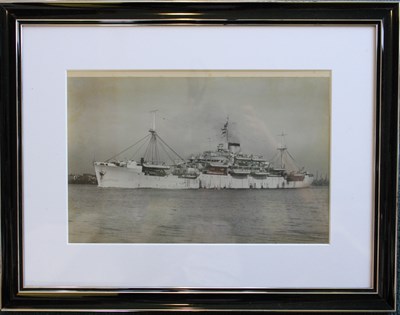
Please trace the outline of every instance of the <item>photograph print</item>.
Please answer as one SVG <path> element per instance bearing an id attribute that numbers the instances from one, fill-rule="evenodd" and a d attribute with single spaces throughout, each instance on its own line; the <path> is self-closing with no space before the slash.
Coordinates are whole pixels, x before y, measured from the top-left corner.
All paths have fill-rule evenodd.
<path id="1" fill-rule="evenodd" d="M 249 244 L 329 244 L 330 118 L 331 104 L 331 72 L 322 70 L 294 71 L 84 71 L 74 70 L 67 73 L 68 157 L 68 230 L 70 243 Z"/>

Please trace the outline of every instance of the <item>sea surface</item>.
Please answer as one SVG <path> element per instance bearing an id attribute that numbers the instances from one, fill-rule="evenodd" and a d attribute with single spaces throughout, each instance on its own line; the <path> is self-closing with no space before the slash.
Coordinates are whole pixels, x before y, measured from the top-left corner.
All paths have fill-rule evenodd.
<path id="1" fill-rule="evenodd" d="M 69 241 L 73 243 L 329 243 L 329 187 L 314 187 L 299 189 L 254 190 L 168 190 L 146 189 L 101 188 L 94 185 L 78 185 L 69 184 Z"/>

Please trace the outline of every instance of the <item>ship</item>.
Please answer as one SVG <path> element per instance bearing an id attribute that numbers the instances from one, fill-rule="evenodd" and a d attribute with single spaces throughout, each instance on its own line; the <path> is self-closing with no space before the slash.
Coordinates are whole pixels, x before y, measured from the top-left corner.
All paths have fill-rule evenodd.
<path id="1" fill-rule="evenodd" d="M 285 159 L 292 158 L 283 140 L 277 149 L 278 167 L 260 155 L 243 153 L 239 142 L 229 141 L 229 116 L 221 131 L 226 140 L 226 144 L 219 144 L 215 150 L 206 151 L 188 158 L 182 157 L 160 137 L 156 130 L 156 111 L 153 111 L 153 123 L 147 135 L 127 148 L 103 162 L 94 162 L 95 173 L 99 187 L 112 187 L 138 189 L 142 188 L 159 189 L 289 189 L 309 187 L 313 181 L 313 175 L 301 169 L 289 170 L 285 167 Z M 139 160 L 133 158 L 122 160 L 116 158 L 130 149 L 147 147 Z M 161 160 L 161 151 L 169 158 L 169 163 Z M 287 135 L 281 133 L 282 138 Z"/>

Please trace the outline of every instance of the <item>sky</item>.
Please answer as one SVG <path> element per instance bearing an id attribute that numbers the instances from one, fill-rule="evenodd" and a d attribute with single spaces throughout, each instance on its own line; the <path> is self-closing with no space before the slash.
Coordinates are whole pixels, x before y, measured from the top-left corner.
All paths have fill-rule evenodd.
<path id="1" fill-rule="evenodd" d="M 284 72 L 270 76 L 232 74 L 228 76 L 218 72 L 202 76 L 193 76 L 185 72 L 175 76 L 164 75 L 137 76 L 134 72 L 130 75 L 106 74 L 76 75 L 68 77 L 68 165 L 69 173 L 77 174 L 86 173 L 94 174 L 93 161 L 104 161 L 133 144 L 148 134 L 153 122 L 152 110 L 158 110 L 156 116 L 156 129 L 161 138 L 181 156 L 186 158 L 206 150 L 215 149 L 220 142 L 226 144 L 226 140 L 222 135 L 221 130 L 229 117 L 230 142 L 240 142 L 242 152 L 261 155 L 270 160 L 277 154 L 277 148 L 283 140 L 278 135 L 284 133 L 286 147 L 295 160 L 295 165 L 315 174 L 329 175 L 330 137 L 330 78 L 326 76 L 287 76 Z M 145 147 L 134 155 L 141 143 L 117 158 L 132 158 L 139 159 Z"/>

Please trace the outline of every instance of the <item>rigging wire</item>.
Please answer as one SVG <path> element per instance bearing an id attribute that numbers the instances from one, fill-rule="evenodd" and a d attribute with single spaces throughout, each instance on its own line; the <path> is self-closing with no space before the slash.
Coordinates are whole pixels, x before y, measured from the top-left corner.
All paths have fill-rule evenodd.
<path id="1" fill-rule="evenodd" d="M 154 148 L 155 152 L 155 156 L 157 163 L 160 163 L 161 162 L 159 154 L 158 145 L 157 141 L 155 141 L 155 145 Z M 157 138 L 157 133 L 156 136 Z"/>
<path id="2" fill-rule="evenodd" d="M 131 158 L 133 160 L 143 147 L 147 144 L 147 146 L 143 156 L 146 160 L 159 163 L 160 156 L 160 152 L 158 147 L 157 138 L 161 141 L 159 144 L 161 148 L 172 162 L 175 164 L 174 158 L 167 151 L 166 147 L 176 155 L 180 160 L 185 161 L 178 153 L 174 150 L 157 134 L 152 134 L 150 133 L 125 149 L 116 154 L 105 161 L 107 162 L 119 156 L 140 143 L 141 143 L 137 150 L 136 150 Z"/>
<path id="3" fill-rule="evenodd" d="M 150 155 L 148 154 L 151 154 L 152 145 L 153 141 L 154 138 L 152 134 L 151 133 L 151 137 L 148 145 L 144 154 L 144 158 L 148 160 L 149 160 L 148 156 Z M 150 149 L 150 153 L 149 151 Z"/>
<path id="4" fill-rule="evenodd" d="M 293 161 L 293 162 L 297 169 L 300 169 L 300 167 L 298 166 L 296 161 L 290 153 L 288 150 L 287 153 Z"/>
<path id="5" fill-rule="evenodd" d="M 183 161 L 185 161 L 184 158 L 183 158 L 174 150 L 158 135 L 157 136 L 163 144 L 167 146 L 171 151 Z"/>
<path id="6" fill-rule="evenodd" d="M 174 165 L 175 165 L 175 163 L 174 159 L 173 159 L 165 148 L 163 143 L 161 142 L 160 141 L 160 146 L 163 150 Z"/>
<path id="7" fill-rule="evenodd" d="M 292 161 L 294 165 L 297 169 L 298 170 L 300 170 L 300 168 L 297 164 L 296 160 L 294 158 L 287 149 L 283 151 L 286 153 L 283 153 L 283 159 L 285 159 L 285 156 L 288 155 Z M 280 152 L 276 152 L 272 159 L 271 158 L 270 163 L 272 163 L 276 161 L 278 159 Z"/>
<path id="8" fill-rule="evenodd" d="M 140 147 L 136 150 L 131 158 L 131 160 L 134 160 L 135 157 L 140 151 L 143 147 L 145 145 L 149 143 L 147 142 L 143 142 Z"/>
<path id="9" fill-rule="evenodd" d="M 127 148 L 118 153 L 105 161 L 106 162 L 107 162 L 113 159 L 118 156 L 127 151 L 142 141 L 150 136 L 150 134 L 147 135 Z"/>

